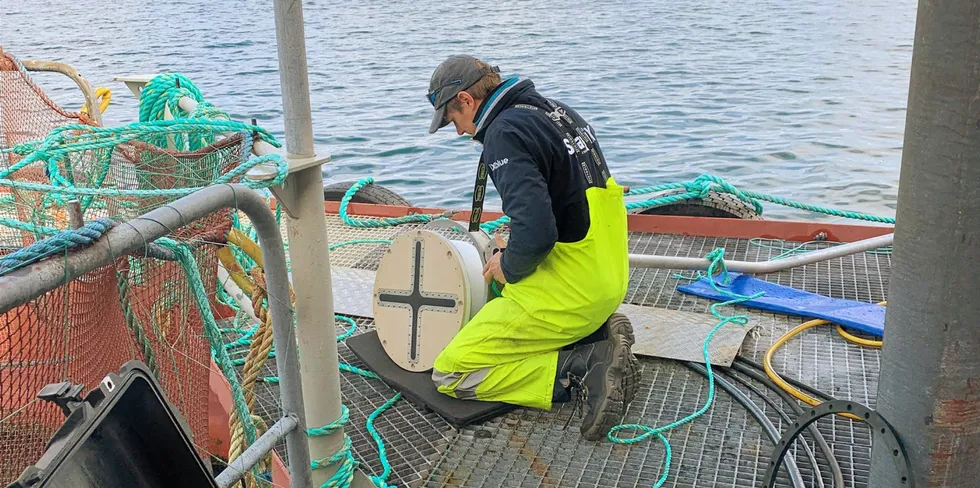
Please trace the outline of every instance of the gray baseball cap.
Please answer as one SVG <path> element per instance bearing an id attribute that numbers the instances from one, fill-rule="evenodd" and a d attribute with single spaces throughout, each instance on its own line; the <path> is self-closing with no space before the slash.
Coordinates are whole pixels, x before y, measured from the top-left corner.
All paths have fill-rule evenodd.
<path id="1" fill-rule="evenodd" d="M 491 68 L 479 68 L 477 64 L 478 60 L 472 56 L 462 55 L 454 55 L 442 62 L 436 69 L 431 77 L 427 99 L 435 110 L 429 130 L 430 135 L 449 124 L 445 117 L 446 106 L 460 92 L 469 88 L 477 82 L 484 76 L 491 73 L 499 72 L 499 68 L 495 66 Z"/>

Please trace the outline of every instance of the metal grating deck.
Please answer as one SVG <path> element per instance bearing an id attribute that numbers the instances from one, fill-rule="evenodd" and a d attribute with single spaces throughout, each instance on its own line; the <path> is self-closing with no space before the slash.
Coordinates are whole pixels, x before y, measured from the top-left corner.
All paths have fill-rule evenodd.
<path id="1" fill-rule="evenodd" d="M 436 414 L 421 412 L 404 400 L 380 416 L 375 424 L 384 440 L 393 470 L 388 482 L 397 486 L 611 486 L 653 486 L 661 475 L 665 449 L 654 439 L 627 446 L 607 442 L 590 443 L 579 440 L 578 419 L 567 404 L 548 411 L 520 409 L 493 420 L 457 432 Z M 773 446 L 755 419 L 725 392 L 716 388 L 715 404 L 700 418 L 667 434 L 673 450 L 668 487 L 747 487 L 760 485 Z M 811 329 L 786 344 L 773 359 L 777 370 L 834 396 L 874 407 L 880 352 L 845 342 L 830 325 Z M 661 426 L 696 411 L 708 397 L 708 383 L 703 377 L 674 361 L 642 358 L 644 381 L 623 422 Z M 885 300 L 891 257 L 886 254 L 865 253 L 767 276 L 768 280 L 828 296 L 872 302 Z M 785 251 L 771 246 L 795 246 L 790 243 L 632 233 L 630 252 L 700 257 L 717 247 L 725 247 L 727 259 L 767 260 Z M 343 400 L 352 413 L 348 429 L 361 470 L 374 475 L 382 473 L 377 449 L 364 424 L 368 415 L 396 392 L 377 381 L 341 371 Z M 816 423 L 841 464 L 846 487 L 866 487 L 870 460 L 871 438 L 866 426 L 832 416 Z M 706 313 L 712 302 L 675 291 L 680 281 L 674 271 L 633 269 L 626 302 L 640 305 Z M 747 315 L 757 328 L 747 337 L 740 355 L 760 362 L 767 347 L 782 334 L 801 323 L 801 319 L 740 308 L 737 313 Z M 385 245 L 370 244 L 341 247 L 331 252 L 331 265 L 375 270 Z M 331 243 L 355 239 L 387 239 L 415 225 L 376 229 L 350 228 L 333 216 L 326 216 Z M 258 394 L 259 410 L 268 421 L 279 417 L 276 385 L 262 384 Z M 808 487 L 818 487 L 809 459 L 797 442 L 795 460 Z M 729 378 L 756 403 L 781 433 L 786 425 L 778 412 Z M 833 484 L 827 462 L 807 434 L 803 436 L 814 450 L 825 486 Z M 344 344 L 338 344 L 342 362 L 362 366 Z M 794 417 L 778 396 L 755 381 L 750 381 Z M 783 469 L 776 486 L 791 486 Z M 358 320 L 361 331 L 371 328 L 369 320 Z M 348 326 L 338 322 L 338 334 Z M 276 450 L 285 458 L 284 446 Z"/>

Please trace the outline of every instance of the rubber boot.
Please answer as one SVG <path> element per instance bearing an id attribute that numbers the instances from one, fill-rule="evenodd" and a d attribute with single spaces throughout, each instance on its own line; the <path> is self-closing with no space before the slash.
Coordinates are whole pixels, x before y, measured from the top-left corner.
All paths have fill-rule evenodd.
<path id="1" fill-rule="evenodd" d="M 629 318 L 620 313 L 613 313 L 595 332 L 583 339 L 564 348 L 566 350 L 573 350 L 578 347 L 604 340 L 612 336 L 623 336 L 631 348 L 635 343 L 634 331 Z M 625 399 L 627 404 L 633 401 L 638 390 L 640 382 L 640 368 L 636 367 L 635 374 L 624 377 L 624 383 Z M 568 402 L 568 393 L 556 388 L 553 395 L 553 402 Z"/>
<path id="2" fill-rule="evenodd" d="M 635 336 L 633 328 L 628 318 L 624 315 L 620 313 L 613 313 L 598 329 L 588 336 L 580 340 L 565 347 L 564 349 L 573 349 L 579 346 L 596 342 L 603 340 L 613 335 L 617 334 L 625 337 L 631 346 L 635 344 Z"/>
<path id="3" fill-rule="evenodd" d="M 627 388 L 628 379 L 636 376 L 639 366 L 630 349 L 630 345 L 625 337 L 614 334 L 612 337 L 573 349 L 559 352 L 558 364 L 554 397 L 562 397 L 561 388 L 567 388 L 577 399 L 577 408 L 583 408 L 584 414 L 581 430 L 583 438 L 590 441 L 600 440 L 622 418 L 631 399 L 627 399 Z"/>

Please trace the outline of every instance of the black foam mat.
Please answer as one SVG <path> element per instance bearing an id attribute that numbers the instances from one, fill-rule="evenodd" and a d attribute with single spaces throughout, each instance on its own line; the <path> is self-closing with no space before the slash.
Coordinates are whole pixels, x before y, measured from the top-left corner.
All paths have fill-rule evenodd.
<path id="1" fill-rule="evenodd" d="M 348 338 L 345 342 L 350 349 L 365 365 L 371 371 L 375 373 L 392 388 L 402 393 L 403 397 L 420 407 L 437 413 L 457 429 L 493 418 L 516 408 L 518 406 L 500 402 L 489 402 L 456 399 L 439 392 L 431 378 L 431 372 L 412 372 L 404 370 L 390 359 L 381 344 L 376 331 L 371 331 Z"/>

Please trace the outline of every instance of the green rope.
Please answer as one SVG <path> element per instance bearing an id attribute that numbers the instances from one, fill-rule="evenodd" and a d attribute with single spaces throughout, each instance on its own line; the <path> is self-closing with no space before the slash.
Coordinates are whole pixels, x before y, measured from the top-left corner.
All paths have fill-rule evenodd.
<path id="1" fill-rule="evenodd" d="M 44 235 L 49 235 L 56 234 L 62 230 L 52 227 L 42 226 L 5 218 L 0 218 L 0 225 L 23 231 L 32 233 L 36 237 Z"/>
<path id="2" fill-rule="evenodd" d="M 156 359 L 150 338 L 145 334 L 141 323 L 138 317 L 132 308 L 129 297 L 128 271 L 116 271 L 117 287 L 121 306 L 126 324 L 130 329 L 134 336 L 135 341 L 140 348 L 144 361 L 152 373 L 157 377 L 158 371 L 156 363 Z"/>
<path id="3" fill-rule="evenodd" d="M 355 193 L 366 185 L 373 184 L 374 181 L 372 177 L 367 177 L 359 180 L 347 190 L 341 200 L 339 208 L 339 216 L 348 226 L 364 228 L 395 226 L 407 223 L 427 223 L 433 220 L 444 217 L 444 214 L 436 214 L 430 215 L 420 214 L 416 214 L 395 218 L 367 219 L 356 219 L 349 216 L 347 208 Z"/>
<path id="4" fill-rule="evenodd" d="M 315 470 L 341 463 L 341 465 L 331 478 L 320 487 L 324 488 L 345 487 L 350 486 L 354 476 L 354 471 L 359 463 L 354 458 L 352 452 L 352 440 L 345 434 L 343 447 L 328 458 L 315 459 L 311 461 L 311 469 Z M 340 418 L 322 427 L 307 429 L 307 434 L 311 437 L 317 437 L 330 435 L 344 427 L 349 419 L 349 409 L 341 403 L 342 412 Z"/>
<path id="5" fill-rule="evenodd" d="M 379 458 L 382 464 L 383 470 L 381 476 L 372 476 L 371 478 L 375 485 L 381 487 L 387 487 L 387 480 L 391 473 L 392 469 L 388 461 L 385 446 L 379 432 L 374 428 L 374 422 L 380 414 L 389 408 L 401 398 L 402 393 L 397 393 L 369 416 L 366 423 L 366 428 L 378 446 Z"/>
<path id="6" fill-rule="evenodd" d="M 314 470 L 341 463 L 340 469 L 321 487 L 348 487 L 353 477 L 353 472 L 359 464 L 353 457 L 350 438 L 345 434 L 344 445 L 340 450 L 329 457 L 312 461 L 311 466 Z M 372 476 L 371 479 L 377 487 L 387 487 L 387 480 L 391 472 L 391 467 L 388 461 L 386 449 L 382 438 L 374 426 L 374 422 L 379 415 L 389 408 L 401 398 L 401 393 L 397 393 L 390 399 L 372 413 L 367 420 L 366 428 L 378 446 L 380 461 L 383 467 L 383 473 L 379 476 Z M 315 437 L 328 435 L 342 428 L 349 421 L 349 412 L 347 407 L 341 404 L 342 414 L 339 419 L 323 427 L 308 429 L 308 435 Z M 342 315 L 335 315 L 335 319 L 346 323 L 351 326 L 343 333 L 335 337 L 338 343 L 352 336 L 356 331 L 357 321 Z M 340 362 L 338 369 L 374 379 L 381 379 L 378 375 L 370 371 L 359 368 L 355 366 Z M 248 342 L 247 333 L 235 341 L 225 344 L 225 348 L 243 345 Z M 280 379 L 276 376 L 259 377 L 259 380 L 268 384 L 278 384 Z M 335 246 L 345 245 L 355 243 L 353 241 L 335 244 Z M 244 365 L 244 359 L 232 361 L 233 365 L 239 361 Z M 274 358 L 274 350 L 269 356 Z"/>
<path id="7" fill-rule="evenodd" d="M 159 239 L 158 242 L 173 250 L 185 274 L 204 326 L 205 335 L 211 347 L 212 353 L 218 365 L 230 383 L 236 411 L 242 423 L 248 446 L 256 441 L 255 427 L 234 368 L 223 345 L 220 332 L 210 308 L 207 291 L 204 287 L 191 247 L 183 243 L 177 243 L 169 239 Z"/>
<path id="8" fill-rule="evenodd" d="M 152 122 L 164 120 L 168 108 L 174 119 L 193 119 L 198 118 L 214 120 L 230 120 L 229 116 L 204 100 L 200 91 L 191 80 L 181 74 L 165 73 L 154 77 L 143 87 L 140 96 L 139 122 Z M 186 134 L 178 133 L 170 136 L 174 146 L 184 151 L 196 151 L 209 146 L 217 140 L 214 133 L 198 133 Z M 198 106 L 194 113 L 189 113 L 179 106 L 179 101 L 183 96 L 198 102 Z M 169 141 L 167 136 L 154 136 L 147 141 L 159 147 L 166 147 Z"/>
<path id="9" fill-rule="evenodd" d="M 703 407 L 684 418 L 664 426 L 656 428 L 640 424 L 622 424 L 615 426 L 608 432 L 607 437 L 611 442 L 619 444 L 633 444 L 647 439 L 656 436 L 665 447 L 665 453 L 664 471 L 653 488 L 662 487 L 668 478 L 671 458 L 671 447 L 664 433 L 690 422 L 704 414 L 713 402 L 714 396 L 714 381 L 708 348 L 710 342 L 717 330 L 729 323 L 744 325 L 748 324 L 748 317 L 740 315 L 726 316 L 718 312 L 718 308 L 755 299 L 763 296 L 765 292 L 759 292 L 750 296 L 739 295 L 718 287 L 715 281 L 712 277 L 709 282 L 716 291 L 732 298 L 727 301 L 713 304 L 710 309 L 712 314 L 721 321 L 710 331 L 703 344 L 703 356 L 708 374 L 709 388 L 708 397 Z M 717 248 L 705 257 L 711 261 L 708 270 L 707 276 L 714 277 L 720 270 L 723 286 L 730 284 L 730 277 L 724 262 L 724 248 Z M 641 431 L 641 434 L 633 437 L 621 438 L 614 435 L 618 431 L 627 429 Z"/>
<path id="10" fill-rule="evenodd" d="M 388 239 L 357 239 L 336 243 L 329 246 L 329 250 L 333 250 L 343 246 L 359 244 L 392 244 L 393 241 Z"/>
<path id="11" fill-rule="evenodd" d="M 840 217 L 882 223 L 895 224 L 895 219 L 846 210 L 841 210 L 807 204 L 756 192 L 740 190 L 716 175 L 704 174 L 689 182 L 670 183 L 642 188 L 632 188 L 624 195 L 634 196 L 673 190 L 685 190 L 685 192 L 647 200 L 625 203 L 626 210 L 648 209 L 676 203 L 687 200 L 707 198 L 711 192 L 732 194 L 740 200 L 752 206 L 760 216 L 764 211 L 760 200 L 799 209 Z M 339 216 L 344 223 L 353 227 L 382 227 L 395 226 L 407 223 L 426 223 L 436 218 L 446 218 L 447 214 L 437 215 L 413 215 L 397 218 L 365 219 L 355 219 L 348 214 L 348 204 L 355 193 L 365 186 L 374 182 L 373 178 L 366 177 L 359 180 L 348 189 L 341 201 L 339 209 Z M 480 224 L 481 229 L 490 234 L 509 223 L 511 218 L 504 216 L 498 219 Z"/>
<path id="12" fill-rule="evenodd" d="M 324 483 L 320 488 L 347 487 L 352 482 L 355 469 L 360 463 L 354 459 L 352 452 L 352 440 L 345 432 L 343 448 L 329 457 L 311 461 L 311 468 L 315 470 L 341 463 L 335 474 Z M 378 476 L 372 476 L 371 480 L 377 487 L 388 488 L 387 480 L 391 472 L 391 467 L 387 460 L 386 448 L 380 435 L 374 426 L 374 422 L 378 416 L 393 405 L 401 398 L 402 394 L 399 392 L 374 411 L 367 419 L 366 427 L 378 447 L 379 455 L 383 468 L 383 473 Z M 345 426 L 349 420 L 349 409 L 342 404 L 342 412 L 340 418 L 322 427 L 308 429 L 307 434 L 312 437 L 326 436 L 334 433 Z"/>
<path id="13" fill-rule="evenodd" d="M 685 189 L 686 193 L 668 196 L 656 199 L 627 203 L 626 208 L 631 210 L 656 207 L 690 199 L 702 199 L 707 197 L 711 191 L 731 194 L 753 206 L 758 214 L 762 215 L 763 209 L 759 200 L 808 211 L 846 218 L 882 223 L 895 224 L 895 219 L 846 210 L 842 210 L 802 203 L 783 198 L 756 192 L 739 190 L 719 177 L 705 173 L 691 182 L 673 183 L 645 188 L 631 189 L 626 196 L 639 195 L 674 189 Z"/>

